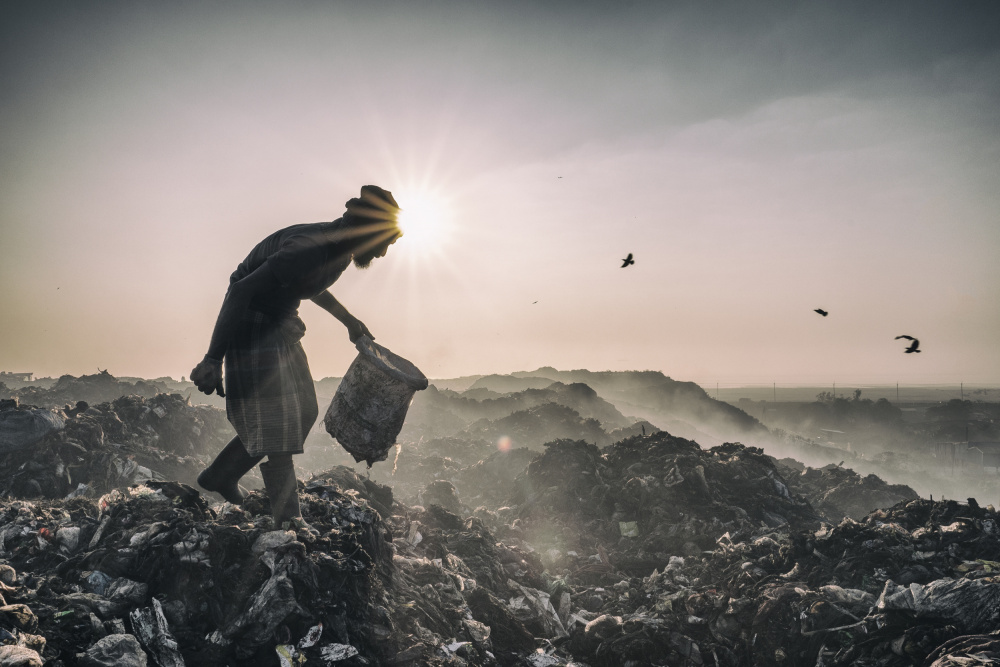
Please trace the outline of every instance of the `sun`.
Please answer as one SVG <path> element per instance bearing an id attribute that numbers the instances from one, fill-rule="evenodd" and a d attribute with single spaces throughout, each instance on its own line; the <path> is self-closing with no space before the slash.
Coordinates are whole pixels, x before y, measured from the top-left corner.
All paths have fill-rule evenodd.
<path id="1" fill-rule="evenodd" d="M 401 209 L 398 218 L 403 237 L 399 244 L 420 255 L 432 254 L 439 251 L 450 242 L 454 224 L 451 204 L 446 198 L 432 190 L 399 191 L 395 197 Z"/>

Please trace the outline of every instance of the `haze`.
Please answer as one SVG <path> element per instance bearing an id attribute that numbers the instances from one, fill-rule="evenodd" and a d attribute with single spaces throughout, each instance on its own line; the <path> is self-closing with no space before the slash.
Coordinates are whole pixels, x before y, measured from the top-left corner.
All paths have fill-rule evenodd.
<path id="1" fill-rule="evenodd" d="M 1000 124 L 1000 7 L 995 3 L 570 3 L 3 3 L 0 25 L 0 370 L 82 374 L 106 368 L 118 376 L 185 376 L 204 353 L 231 272 L 258 240 L 284 225 L 337 218 L 363 183 L 392 189 L 402 205 L 429 196 L 447 205 L 450 223 L 431 244 L 407 235 L 365 273 L 350 268 L 332 290 L 383 342 L 434 378 L 551 367 L 600 370 L 655 369 L 677 379 L 731 382 L 996 382 L 1000 377 Z M 300 311 L 309 329 L 304 342 L 316 378 L 342 375 L 356 353 L 341 325 L 308 302 Z M 904 354 L 900 333 L 919 337 L 923 354 Z M 630 251 L 636 265 L 619 268 Z"/>

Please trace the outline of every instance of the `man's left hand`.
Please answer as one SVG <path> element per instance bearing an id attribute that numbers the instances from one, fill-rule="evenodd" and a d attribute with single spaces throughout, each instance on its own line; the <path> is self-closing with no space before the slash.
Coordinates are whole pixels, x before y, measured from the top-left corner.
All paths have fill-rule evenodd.
<path id="1" fill-rule="evenodd" d="M 217 392 L 220 397 L 225 397 L 222 367 L 220 363 L 203 360 L 190 372 L 190 379 L 200 391 L 208 395 Z"/>

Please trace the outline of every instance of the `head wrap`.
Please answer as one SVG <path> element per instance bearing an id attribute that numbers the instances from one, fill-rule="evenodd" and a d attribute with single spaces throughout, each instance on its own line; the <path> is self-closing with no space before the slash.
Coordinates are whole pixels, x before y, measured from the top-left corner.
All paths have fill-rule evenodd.
<path id="1" fill-rule="evenodd" d="M 346 204 L 346 215 L 357 218 L 362 218 L 372 221 L 384 221 L 396 224 L 399 211 L 399 206 L 389 191 L 374 185 L 363 185 L 360 192 L 360 197 L 350 199 Z"/>

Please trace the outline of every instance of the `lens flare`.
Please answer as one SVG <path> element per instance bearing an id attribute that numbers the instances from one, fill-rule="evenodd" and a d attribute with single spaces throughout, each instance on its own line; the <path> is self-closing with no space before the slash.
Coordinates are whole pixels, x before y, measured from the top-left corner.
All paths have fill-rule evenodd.
<path id="1" fill-rule="evenodd" d="M 508 436 L 503 436 L 498 439 L 497 445 L 497 449 L 501 452 L 509 452 L 512 447 L 512 439 Z"/>
<path id="2" fill-rule="evenodd" d="M 428 190 L 409 191 L 401 191 L 396 198 L 401 208 L 398 219 L 400 228 L 404 236 L 400 246 L 420 254 L 432 253 L 439 250 L 450 241 L 452 222 L 451 208 L 446 198 Z"/>

